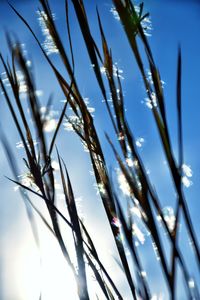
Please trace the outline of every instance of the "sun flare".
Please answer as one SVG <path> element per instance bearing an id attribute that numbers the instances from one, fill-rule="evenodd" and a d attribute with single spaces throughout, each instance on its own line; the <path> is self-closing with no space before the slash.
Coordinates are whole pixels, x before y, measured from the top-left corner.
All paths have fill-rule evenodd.
<path id="1" fill-rule="evenodd" d="M 39 299 L 40 293 L 43 300 L 66 299 L 67 294 L 67 299 L 71 299 L 75 300 L 78 299 L 75 279 L 70 268 L 61 253 L 59 246 L 56 241 L 53 240 L 53 236 L 49 238 L 47 234 L 42 234 L 40 249 L 38 249 L 34 246 L 29 237 L 25 237 L 23 242 L 20 248 L 16 254 L 17 256 L 15 267 L 15 276 L 17 288 L 19 290 L 20 300 L 30 300 Z"/>

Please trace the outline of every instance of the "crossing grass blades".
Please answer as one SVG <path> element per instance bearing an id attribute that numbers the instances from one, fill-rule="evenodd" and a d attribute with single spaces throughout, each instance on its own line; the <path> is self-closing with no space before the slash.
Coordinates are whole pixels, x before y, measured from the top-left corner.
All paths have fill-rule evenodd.
<path id="1" fill-rule="evenodd" d="M 46 52 L 43 45 L 28 23 L 16 8 L 10 4 L 11 8 L 21 20 L 34 38 L 56 78 L 59 86 L 67 100 L 64 104 L 51 141 L 47 143 L 44 120 L 40 114 L 41 105 L 37 96 L 34 76 L 28 67 L 19 41 L 7 34 L 7 39 L 11 56 L 10 63 L 1 55 L 0 57 L 12 90 L 12 96 L 7 92 L 7 87 L 1 78 L 0 82 L 5 102 L 9 109 L 25 151 L 24 161 L 35 188 L 28 187 L 19 181 L 19 172 L 15 160 L 15 154 L 9 144 L 5 132 L 1 131 L 1 138 L 14 178 L 9 179 L 20 187 L 21 195 L 25 203 L 35 239 L 39 248 L 38 233 L 39 229 L 34 220 L 34 213 L 38 214 L 41 219 L 55 237 L 67 262 L 71 269 L 77 284 L 78 297 L 82 300 L 90 299 L 88 288 L 87 268 L 91 269 L 105 299 L 123 299 L 123 295 L 109 273 L 104 266 L 104 262 L 99 259 L 98 251 L 86 227 L 78 214 L 73 188 L 67 168 L 55 145 L 63 122 L 67 119 L 83 144 L 87 147 L 99 192 L 112 233 L 117 250 L 121 267 L 130 290 L 131 299 L 152 299 L 152 288 L 147 277 L 143 276 L 143 264 L 133 231 L 134 217 L 129 211 L 125 210 L 107 166 L 107 162 L 102 147 L 102 142 L 98 135 L 91 112 L 88 108 L 80 91 L 74 70 L 75 62 L 73 51 L 73 45 L 70 28 L 68 0 L 64 2 L 66 17 L 66 27 L 68 34 L 69 48 L 67 53 L 55 22 L 48 0 L 40 0 L 40 7 L 39 14 L 45 25 L 68 76 L 62 74 Z M 177 66 L 177 100 L 176 98 L 179 155 L 177 160 L 174 155 L 167 121 L 163 89 L 158 67 L 155 62 L 142 22 L 149 15 L 143 13 L 143 4 L 136 10 L 132 1 L 126 0 L 113 0 L 113 6 L 120 19 L 132 53 L 132 59 L 136 61 L 144 86 L 152 108 L 152 112 L 176 193 L 175 223 L 172 231 L 164 216 L 161 202 L 151 181 L 147 174 L 145 165 L 137 149 L 134 133 L 128 123 L 123 98 L 123 88 L 118 70 L 116 75 L 113 68 L 113 54 L 115 49 L 111 49 L 105 35 L 100 15 L 97 9 L 97 17 L 102 45 L 97 45 L 91 31 L 86 9 L 82 0 L 71 0 L 85 45 L 96 79 L 96 83 L 105 101 L 105 106 L 115 133 L 115 140 L 106 134 L 106 138 L 113 152 L 115 160 L 129 187 L 128 206 L 134 206 L 140 211 L 143 224 L 147 229 L 159 257 L 159 265 L 171 299 L 176 299 L 177 269 L 181 270 L 185 285 L 185 293 L 188 299 L 199 299 L 198 289 L 190 289 L 189 283 L 192 273 L 183 256 L 181 243 L 179 239 L 179 222 L 181 214 L 185 224 L 189 238 L 192 242 L 197 265 L 200 270 L 200 253 L 198 241 L 187 205 L 182 185 L 183 145 L 182 122 L 181 87 L 182 68 L 181 57 L 181 49 L 178 49 Z M 55 201 L 55 184 L 54 171 L 52 165 L 52 155 L 53 151 L 57 153 L 61 181 L 68 215 L 68 220 L 57 207 Z M 68 246 L 59 227 L 59 219 L 62 219 L 71 230 L 75 247 L 76 259 L 76 265 L 72 260 L 68 251 Z M 33 130 L 21 99 L 20 86 L 17 74 L 18 68 L 22 72 L 27 89 L 27 97 L 28 105 L 34 125 Z M 170 245 L 170 252 L 166 253 L 157 224 L 156 215 L 160 217 Z M 45 203 L 51 222 L 47 221 L 31 199 L 32 194 L 38 197 Z M 69 106 L 72 110 L 77 122 L 71 121 L 65 112 Z M 149 81 L 146 71 L 146 60 L 153 80 Z M 101 68 L 102 64 L 105 70 L 106 80 L 102 77 Z M 130 256 L 128 259 L 124 244 L 128 245 Z M 52 99 L 47 102 L 47 110 L 49 109 Z M 34 142 L 33 136 L 37 136 L 37 146 Z M 114 220 L 118 220 L 122 226 L 117 226 Z M 111 103 L 107 100 L 110 93 Z M 145 51 L 141 53 L 141 45 Z M 123 240 L 119 237 L 123 234 Z M 130 160 L 135 163 L 129 164 Z"/>

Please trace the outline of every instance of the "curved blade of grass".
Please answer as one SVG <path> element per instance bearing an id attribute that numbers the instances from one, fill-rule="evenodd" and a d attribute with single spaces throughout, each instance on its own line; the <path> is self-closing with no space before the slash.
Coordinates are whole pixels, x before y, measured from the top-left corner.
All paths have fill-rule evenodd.
<path id="1" fill-rule="evenodd" d="M 137 254 L 135 246 L 133 241 L 132 228 L 132 223 L 131 225 L 130 223 L 131 227 L 129 227 L 128 228 L 127 223 L 118 198 L 116 194 L 115 195 L 115 199 L 118 212 L 119 216 L 119 220 L 121 221 L 122 228 L 124 232 L 124 234 L 132 254 L 133 259 L 137 269 L 138 280 L 140 283 L 143 289 L 142 298 L 145 299 L 151 299 L 150 291 L 146 279 L 141 275 L 143 270 L 138 254 Z"/>
<path id="2" fill-rule="evenodd" d="M 77 213 L 75 201 L 68 173 L 65 165 L 64 165 L 66 177 L 67 177 L 67 183 L 66 185 L 64 174 L 62 167 L 60 156 L 57 149 L 57 153 L 60 171 L 63 189 L 68 210 L 73 228 L 73 234 L 75 235 L 74 240 L 77 259 L 78 267 L 78 274 L 77 276 L 78 280 L 77 285 L 78 283 L 78 291 L 80 299 L 89 299 L 87 284 L 86 274 L 85 270 L 84 253 L 82 237 L 80 228 L 78 215 Z"/>

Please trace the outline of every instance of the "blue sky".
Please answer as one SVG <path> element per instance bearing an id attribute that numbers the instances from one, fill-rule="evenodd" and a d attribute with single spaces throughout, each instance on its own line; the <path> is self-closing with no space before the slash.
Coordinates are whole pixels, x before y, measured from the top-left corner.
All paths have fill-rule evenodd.
<path id="1" fill-rule="evenodd" d="M 168 120 L 173 146 L 176 154 L 177 147 L 176 104 L 176 76 L 177 54 L 178 45 L 181 44 L 183 63 L 183 80 L 182 84 L 183 106 L 184 158 L 185 163 L 191 167 L 193 174 L 191 179 L 193 183 L 185 192 L 188 204 L 197 234 L 200 232 L 199 219 L 200 166 L 199 155 L 200 150 L 199 131 L 199 120 L 200 106 L 199 97 L 200 43 L 199 39 L 200 17 L 200 2 L 193 0 L 144 0 L 145 9 L 150 12 L 153 29 L 149 41 L 163 80 Z M 161 196 L 163 206 L 173 206 L 174 192 L 160 144 L 150 109 L 144 103 L 145 93 L 140 76 L 130 50 L 122 28 L 119 22 L 115 20 L 110 11 L 112 5 L 110 0 L 90 2 L 86 0 L 85 3 L 93 35 L 100 46 L 100 39 L 94 4 L 98 6 L 107 39 L 112 50 L 113 58 L 123 72 L 124 79 L 122 83 L 125 94 L 125 99 L 128 120 L 137 138 L 144 137 L 144 144 L 139 150 L 142 157 L 150 172 L 151 180 L 156 186 L 157 193 Z M 10 249 L 15 249 L 20 257 L 21 246 L 30 242 L 33 247 L 34 243 L 23 204 L 18 194 L 13 191 L 13 186 L 3 175 L 12 176 L 5 158 L 2 148 L 0 148 L 0 184 L 1 188 L 0 207 L 0 241 L 2 246 L 0 256 L 0 287 L 0 299 L 15 300 L 23 300 L 20 289 L 25 286 L 19 281 L 15 281 L 16 271 L 12 269 L 11 265 L 15 265 L 17 258 Z M 74 187 L 77 197 L 82 197 L 84 205 L 83 210 L 88 219 L 88 226 L 95 223 L 99 231 L 98 237 L 94 237 L 97 243 L 101 241 L 102 229 L 106 230 L 105 219 L 100 201 L 93 186 L 94 181 L 91 176 L 86 176 L 91 168 L 87 154 L 83 151 L 79 141 L 71 132 L 66 132 L 62 128 L 58 142 L 58 147 L 67 164 L 72 181 L 78 183 Z M 54 100 L 53 109 L 58 112 L 64 104 L 60 101 L 64 98 L 50 70 L 33 38 L 5 1 L 0 1 L 0 50 L 5 58 L 8 54 L 3 31 L 14 32 L 25 46 L 33 66 L 38 90 L 42 90 L 41 102 L 44 106 L 49 96 L 53 91 Z M 102 145 L 110 166 L 117 168 L 111 158 L 111 151 L 104 137 L 105 130 L 113 137 L 111 126 L 102 101 L 102 96 L 98 89 L 74 13 L 70 6 L 71 33 L 72 32 L 76 65 L 76 73 L 81 93 L 90 99 L 91 106 L 95 108 L 95 122 L 100 136 L 103 140 Z M 23 150 L 16 149 L 15 145 L 19 140 L 7 108 L 1 94 L 0 109 L 1 126 L 12 144 L 23 173 L 24 168 L 19 161 L 23 155 Z M 41 41 L 44 39 L 37 21 L 36 11 L 38 7 L 38 1 L 34 0 L 15 1 L 10 1 L 31 24 Z M 52 8 L 56 16 L 56 22 L 63 38 L 66 42 L 66 30 L 63 24 L 65 16 L 61 1 L 51 0 Z M 140 246 L 145 266 L 149 271 L 155 263 L 155 258 L 152 254 L 151 260 L 147 259 L 146 253 L 151 250 L 151 240 L 146 237 L 145 245 Z M 198 276 L 187 239 L 184 238 L 185 229 L 183 224 L 181 231 L 181 237 L 185 247 L 184 254 L 188 256 L 193 270 L 193 275 Z M 158 285 L 159 276 L 156 272 L 151 278 L 154 294 L 165 290 L 164 285 Z M 11 295 L 6 282 L 12 276 L 14 283 Z M 37 293 L 33 295 L 32 291 L 27 289 L 28 300 L 37 299 Z M 51 56 L 52 60 L 62 68 L 58 57 L 55 54 Z M 107 264 L 113 269 L 112 256 L 108 253 Z M 115 253 L 109 240 L 109 229 L 107 238 L 110 249 Z M 186 299 L 178 288 L 179 299 Z M 120 283 L 122 287 L 126 296 L 126 286 Z M 0 66 L 0 73 L 4 72 L 2 66 Z M 123 279 L 122 273 L 117 280 Z M 181 277 L 179 284 L 181 288 Z M 168 299 L 166 294 L 164 299 Z"/>

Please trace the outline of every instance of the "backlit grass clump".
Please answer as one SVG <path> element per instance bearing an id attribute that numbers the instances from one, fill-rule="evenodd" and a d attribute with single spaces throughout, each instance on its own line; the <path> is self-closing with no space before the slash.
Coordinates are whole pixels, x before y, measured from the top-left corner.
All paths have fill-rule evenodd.
<path id="1" fill-rule="evenodd" d="M 143 140 L 135 138 L 134 132 L 128 122 L 124 101 L 122 74 L 113 59 L 115 49 L 111 49 L 104 33 L 104 26 L 97 8 L 97 17 L 102 45 L 97 45 L 91 32 L 90 23 L 82 0 L 71 0 L 85 45 L 92 69 L 96 77 L 96 87 L 101 93 L 104 100 L 104 108 L 108 113 L 114 133 L 112 137 L 105 133 L 105 137 L 112 151 L 114 160 L 118 166 L 118 171 L 112 175 L 102 145 L 102 141 L 96 128 L 93 116 L 93 109 L 88 105 L 79 89 L 75 68 L 76 61 L 72 49 L 77 46 L 72 41 L 69 18 L 68 1 L 63 1 L 66 15 L 66 27 L 68 35 L 67 51 L 56 25 L 54 15 L 47 0 L 40 0 L 39 20 L 45 40 L 41 43 L 27 21 L 10 3 L 10 6 L 28 29 L 43 53 L 43 58 L 49 65 L 66 100 L 57 120 L 54 119 L 50 108 L 52 99 L 48 100 L 45 109 L 40 103 L 33 75 L 20 42 L 8 34 L 7 39 L 11 56 L 9 62 L 1 55 L 1 62 L 4 66 L 7 82 L 10 86 L 12 93 L 8 92 L 8 86 L 4 79 L 0 80 L 1 88 L 4 98 L 4 103 L 8 106 L 24 149 L 24 162 L 28 171 L 23 177 L 19 177 L 19 171 L 15 162 L 15 153 L 9 145 L 9 140 L 4 132 L 1 133 L 1 139 L 14 176 L 11 180 L 17 185 L 28 209 L 34 236 L 37 243 L 37 232 L 32 214 L 38 214 L 56 239 L 76 281 L 78 297 L 82 300 L 91 299 L 88 283 L 91 279 L 88 272 L 88 268 L 99 286 L 96 299 L 125 299 L 114 279 L 112 273 L 106 269 L 85 223 L 79 214 L 67 167 L 56 145 L 63 124 L 77 135 L 87 151 L 91 162 L 97 187 L 113 237 L 113 242 L 116 246 L 119 262 L 124 274 L 124 280 L 129 290 L 130 299 L 154 299 L 150 276 L 156 276 L 153 268 L 147 277 L 137 240 L 143 241 L 143 236 L 137 224 L 137 218 L 147 231 L 158 260 L 159 267 L 162 271 L 162 280 L 168 291 L 167 297 L 175 299 L 179 280 L 178 267 L 184 282 L 186 299 L 199 299 L 198 288 L 187 260 L 183 255 L 183 247 L 179 238 L 180 218 L 185 224 L 196 261 L 197 267 L 200 268 L 200 252 L 198 242 L 183 190 L 183 185 L 187 185 L 191 170 L 184 164 L 181 97 L 181 78 L 182 74 L 181 49 L 178 50 L 177 65 L 176 100 L 178 136 L 178 157 L 175 157 L 171 142 L 166 114 L 162 80 L 148 41 L 149 15 L 144 13 L 143 4 L 136 6 L 129 0 L 113 0 L 112 13 L 120 21 L 128 40 L 132 55 L 132 59 L 136 61 L 147 96 L 147 103 L 152 113 L 176 194 L 174 210 L 161 207 L 162 200 L 159 196 L 138 150 Z M 67 216 L 57 207 L 56 196 L 55 164 L 58 169 L 68 213 Z M 70 229 L 74 244 L 75 260 L 70 255 L 68 242 L 64 237 L 59 224 L 61 218 Z M 50 223 L 34 203 L 32 195 L 39 197 L 45 203 L 50 219 Z M 52 52 L 59 56 L 68 75 L 60 72 L 50 55 Z M 22 92 L 26 94 L 26 98 L 31 116 L 31 123 L 22 100 Z M 162 239 L 162 234 L 166 235 L 169 245 L 167 252 Z M 119 185 L 125 194 L 125 199 L 117 191 L 117 179 Z M 47 131 L 54 131 L 51 139 L 47 138 Z M 67 110 L 70 106 L 73 115 L 68 116 Z M 162 231 L 158 225 L 159 221 L 162 225 Z M 56 155 L 57 161 L 52 158 Z"/>

